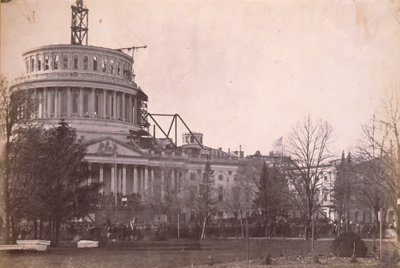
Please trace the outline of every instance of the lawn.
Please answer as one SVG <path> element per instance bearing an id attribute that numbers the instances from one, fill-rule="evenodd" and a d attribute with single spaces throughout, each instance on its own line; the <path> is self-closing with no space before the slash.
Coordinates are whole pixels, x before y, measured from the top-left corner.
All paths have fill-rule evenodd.
<path id="1" fill-rule="evenodd" d="M 77 249 L 75 244 L 65 244 L 58 248 L 52 248 L 45 252 L 36 253 L 32 252 L 8 253 L 4 252 L 0 253 L 0 267 L 114 267 L 185 267 L 213 264 L 217 267 L 247 266 L 246 257 L 246 245 L 244 239 L 201 240 L 201 250 L 191 250 L 189 246 L 192 242 L 177 240 L 166 242 L 140 242 L 110 243 L 104 248 Z M 254 267 L 265 254 L 269 250 L 275 264 L 292 264 L 306 265 L 311 262 L 307 257 L 311 251 L 311 241 L 297 240 L 277 240 L 251 239 L 249 243 L 249 258 L 253 261 L 249 264 Z M 331 241 L 315 241 L 316 254 L 321 255 L 321 262 L 326 262 L 325 256 L 329 254 Z M 390 242 L 385 242 L 384 247 L 387 255 L 392 255 L 395 248 Z M 363 264 L 370 263 L 376 259 L 370 257 L 364 259 Z M 367 242 L 368 252 L 371 252 L 373 246 L 372 242 Z M 338 262 L 348 263 L 347 259 L 342 259 Z"/>

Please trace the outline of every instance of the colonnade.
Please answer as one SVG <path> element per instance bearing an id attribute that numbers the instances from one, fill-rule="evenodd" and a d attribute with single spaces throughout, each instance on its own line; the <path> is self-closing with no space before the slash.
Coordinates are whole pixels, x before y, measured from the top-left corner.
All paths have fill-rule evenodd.
<path id="1" fill-rule="evenodd" d="M 175 171 L 166 171 L 162 168 L 154 166 L 131 164 L 105 163 L 89 162 L 88 165 L 91 175 L 88 180 L 88 184 L 89 184 L 95 181 L 103 184 L 104 185 L 99 192 L 105 195 L 113 193 L 120 193 L 124 196 L 136 193 L 142 194 L 146 193 L 151 195 L 155 199 L 157 195 L 162 198 L 166 195 L 166 191 L 171 190 L 177 183 L 178 176 L 182 176 L 185 174 Z M 166 174 L 165 172 L 170 172 L 170 174 Z M 156 171 L 158 175 L 154 175 Z"/>
<path id="2" fill-rule="evenodd" d="M 140 113 L 139 111 L 141 104 L 136 95 L 114 90 L 94 88 L 74 87 L 44 87 L 44 88 L 34 88 L 34 95 L 38 102 L 38 118 L 65 117 L 77 117 L 98 118 L 123 121 L 138 124 Z"/>
<path id="3" fill-rule="evenodd" d="M 98 163 L 90 162 L 88 163 L 91 175 L 88 182 L 97 181 L 104 184 L 103 188 L 99 191 L 104 194 L 116 193 L 120 193 L 123 195 L 128 195 L 134 193 L 138 193 L 142 194 L 146 192 L 151 184 L 154 180 L 154 168 L 144 165 L 127 164 L 107 163 Z"/>

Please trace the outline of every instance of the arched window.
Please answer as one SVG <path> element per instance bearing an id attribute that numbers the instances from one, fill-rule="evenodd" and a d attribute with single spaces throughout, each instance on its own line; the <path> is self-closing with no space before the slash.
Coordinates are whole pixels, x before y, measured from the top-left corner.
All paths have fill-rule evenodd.
<path id="1" fill-rule="evenodd" d="M 219 175 L 218 177 L 219 181 L 222 181 L 223 179 L 223 175 Z"/>
<path id="2" fill-rule="evenodd" d="M 45 58 L 45 70 L 49 70 L 49 58 L 47 55 Z"/>
<path id="3" fill-rule="evenodd" d="M 111 74 L 114 74 L 114 61 L 112 60 L 110 60 L 110 70 Z"/>
<path id="4" fill-rule="evenodd" d="M 88 68 L 88 57 L 86 56 L 84 56 L 83 67 L 84 70 L 87 70 Z"/>
<path id="5" fill-rule="evenodd" d="M 68 69 L 68 57 L 69 56 L 65 55 L 63 57 L 63 69 Z"/>
<path id="6" fill-rule="evenodd" d="M 106 72 L 107 66 L 107 59 L 103 59 L 102 64 L 102 71 L 105 72 Z"/>
<path id="7" fill-rule="evenodd" d="M 74 55 L 74 69 L 78 69 L 78 56 L 76 55 Z"/>
<path id="8" fill-rule="evenodd" d="M 57 70 L 58 69 L 59 57 L 57 54 L 54 58 L 54 69 Z"/>
<path id="9" fill-rule="evenodd" d="M 88 93 L 85 91 L 83 95 L 83 114 L 84 116 L 88 116 L 89 115 L 88 108 Z"/>
<path id="10" fill-rule="evenodd" d="M 72 100 L 73 106 L 72 113 L 77 114 L 78 112 L 78 94 L 79 93 L 75 92 L 74 91 Z"/>
<path id="11" fill-rule="evenodd" d="M 222 186 L 221 186 L 217 188 L 219 189 L 217 191 L 218 197 L 218 201 L 223 201 L 224 197 L 224 190 Z"/>
<path id="12" fill-rule="evenodd" d="M 63 90 L 61 93 L 61 115 L 63 116 L 67 115 L 67 113 L 68 99 L 66 90 Z"/>
<path id="13" fill-rule="evenodd" d="M 355 212 L 354 223 L 358 223 L 359 221 L 359 211 L 357 211 Z"/>
<path id="14" fill-rule="evenodd" d="M 97 57 L 93 57 L 93 70 L 96 71 L 97 71 Z"/>

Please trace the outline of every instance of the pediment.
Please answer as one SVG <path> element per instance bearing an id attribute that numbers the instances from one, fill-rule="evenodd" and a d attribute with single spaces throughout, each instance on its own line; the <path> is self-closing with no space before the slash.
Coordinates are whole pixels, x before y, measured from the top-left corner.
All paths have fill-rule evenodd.
<path id="1" fill-rule="evenodd" d="M 96 155 L 112 156 L 113 155 L 123 156 L 140 157 L 145 157 L 146 154 L 137 149 L 132 146 L 112 137 L 103 137 L 98 139 L 92 140 L 87 142 L 87 154 Z"/>

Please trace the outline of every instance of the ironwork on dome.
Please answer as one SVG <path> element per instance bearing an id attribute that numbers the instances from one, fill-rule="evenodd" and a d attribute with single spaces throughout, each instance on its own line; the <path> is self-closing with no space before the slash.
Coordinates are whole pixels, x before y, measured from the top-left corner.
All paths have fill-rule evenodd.
<path id="1" fill-rule="evenodd" d="M 87 44 L 88 46 L 88 13 L 89 9 L 88 9 L 83 5 L 83 1 L 81 0 L 77 0 L 75 4 L 71 6 L 72 11 L 71 32 L 71 44 L 76 45 L 82 45 L 84 42 L 86 46 Z"/>

